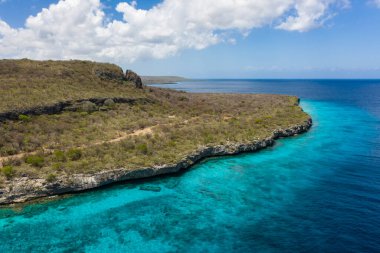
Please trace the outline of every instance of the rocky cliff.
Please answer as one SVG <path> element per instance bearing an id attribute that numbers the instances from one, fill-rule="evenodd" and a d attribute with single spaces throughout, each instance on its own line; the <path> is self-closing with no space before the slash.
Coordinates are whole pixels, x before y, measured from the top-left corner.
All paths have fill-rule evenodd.
<path id="1" fill-rule="evenodd" d="M 146 98 L 133 98 L 115 97 L 110 98 L 94 98 L 82 99 L 73 101 L 69 101 L 59 102 L 51 105 L 41 106 L 34 107 L 26 109 L 17 109 L 10 111 L 4 112 L 0 112 L 0 122 L 4 122 L 7 120 L 18 120 L 20 115 L 32 115 L 57 114 L 62 112 L 66 110 L 71 110 L 70 108 L 77 107 L 85 102 L 89 102 L 93 104 L 98 107 L 104 106 L 105 102 L 111 100 L 117 103 L 124 103 L 133 105 L 140 103 L 144 104 L 147 103 L 154 103 L 154 101 L 150 99 Z"/>
<path id="2" fill-rule="evenodd" d="M 166 174 L 179 172 L 186 169 L 205 158 L 216 156 L 221 156 L 238 154 L 244 152 L 248 152 L 257 151 L 273 145 L 277 138 L 293 136 L 307 131 L 312 125 L 312 120 L 310 119 L 303 123 L 286 129 L 276 129 L 270 137 L 260 140 L 256 140 L 249 143 L 231 143 L 223 145 L 204 147 L 187 156 L 182 160 L 176 164 L 163 165 L 150 168 L 143 168 L 136 170 L 129 170 L 122 168 L 115 170 L 102 172 L 91 174 L 78 174 L 67 176 L 60 176 L 55 182 L 49 183 L 46 179 L 36 178 L 32 179 L 27 177 L 15 179 L 7 184 L 6 188 L 0 189 L 0 204 L 7 204 L 19 202 L 23 202 L 37 198 L 74 192 L 78 192 L 103 186 L 118 182 L 135 179 L 151 177 Z"/>
<path id="3" fill-rule="evenodd" d="M 142 80 L 140 76 L 131 70 L 127 70 L 125 76 L 126 81 L 129 81 L 134 83 L 136 88 L 142 89 L 143 87 Z"/>

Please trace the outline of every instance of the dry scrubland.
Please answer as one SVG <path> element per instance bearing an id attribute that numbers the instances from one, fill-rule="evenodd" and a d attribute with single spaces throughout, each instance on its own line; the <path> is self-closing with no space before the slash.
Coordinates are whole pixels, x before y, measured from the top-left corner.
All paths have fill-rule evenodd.
<path id="1" fill-rule="evenodd" d="M 202 146 L 225 144 L 229 142 L 245 143 L 270 136 L 275 129 L 286 128 L 306 121 L 309 117 L 298 105 L 297 97 L 269 95 L 194 94 L 149 87 L 142 89 L 136 89 L 133 84 L 122 80 L 122 70 L 114 65 L 80 61 L 48 61 L 40 62 L 25 60 L 2 60 L 0 64 L 0 113 L 17 109 L 24 109 L 53 104 L 62 101 L 102 97 L 147 98 L 152 102 L 132 104 L 108 102 L 106 105 L 89 110 L 65 111 L 59 114 L 34 116 L 20 115 L 18 120 L 10 120 L 0 123 L 0 160 L 1 164 L 0 185 L 19 177 L 43 178 L 52 183 L 60 174 L 90 173 L 124 167 L 131 170 L 158 165 L 175 163 Z"/>

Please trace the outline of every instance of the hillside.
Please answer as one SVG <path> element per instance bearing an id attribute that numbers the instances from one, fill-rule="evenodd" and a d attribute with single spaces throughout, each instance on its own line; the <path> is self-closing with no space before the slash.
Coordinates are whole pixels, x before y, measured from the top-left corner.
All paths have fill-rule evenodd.
<path id="1" fill-rule="evenodd" d="M 133 85 L 123 81 L 124 74 L 122 69 L 116 65 L 110 64 L 97 63 L 86 61 L 34 61 L 26 60 L 0 60 L 0 88 L 1 92 L 0 109 L 0 113 L 11 110 L 31 108 L 39 106 L 50 105 L 58 102 L 100 97 L 125 97 L 132 98 L 143 97 L 145 94 L 134 89 Z"/>
<path id="2" fill-rule="evenodd" d="M 0 66 L 0 113 L 13 116 L 0 122 L 0 204 L 54 194 L 87 189 L 121 180 L 144 177 L 176 171 L 168 169 L 180 164 L 179 168 L 184 168 L 204 157 L 255 150 L 273 144 L 273 139 L 283 136 L 293 135 L 307 130 L 310 125 L 310 117 L 300 109 L 297 97 L 276 95 L 194 94 L 150 87 L 136 88 L 134 83 L 126 80 L 122 69 L 114 65 L 82 61 L 52 61 L 2 60 Z M 206 147 L 227 147 L 223 152 L 213 153 Z M 42 108 L 59 108 L 55 111 L 45 110 Z M 15 116 L 19 112 L 26 113 Z M 208 149 L 211 153 L 203 152 Z"/>

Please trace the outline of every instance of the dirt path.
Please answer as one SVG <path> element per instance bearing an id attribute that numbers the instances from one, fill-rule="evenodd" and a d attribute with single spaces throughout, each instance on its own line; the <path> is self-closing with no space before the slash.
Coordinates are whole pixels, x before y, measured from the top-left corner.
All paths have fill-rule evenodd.
<path id="1" fill-rule="evenodd" d="M 87 148 L 101 145 L 106 144 L 116 143 L 124 140 L 128 138 L 129 137 L 137 136 L 141 136 L 151 134 L 154 132 L 154 128 L 165 125 L 167 126 L 172 124 L 168 123 L 170 124 L 160 124 L 152 126 L 137 130 L 131 133 L 128 133 L 120 132 L 120 136 L 116 138 L 109 140 L 105 141 L 101 141 L 89 144 L 90 145 L 82 145 L 78 147 L 73 147 L 71 148 L 83 149 Z M 0 168 L 2 167 L 4 163 L 8 160 L 16 160 L 21 159 L 26 156 L 38 154 L 38 151 L 34 151 L 32 152 L 25 152 L 13 155 L 0 157 Z M 188 124 L 192 121 L 199 119 L 199 116 L 198 116 L 187 119 L 181 123 Z M 50 153 L 51 153 L 55 151 L 54 149 L 42 148 L 43 152 Z M 169 116 L 169 118 L 175 118 L 175 116 Z"/>
<path id="2" fill-rule="evenodd" d="M 153 133 L 153 129 L 159 125 L 155 125 L 155 126 L 148 127 L 134 131 L 133 133 L 121 133 L 120 137 L 109 140 L 96 142 L 88 145 L 83 145 L 75 148 L 80 149 L 84 149 L 90 147 L 98 146 L 100 145 L 112 143 L 116 143 L 124 140 L 128 138 L 129 137 L 146 135 L 151 134 Z M 34 151 L 32 152 L 25 152 L 13 155 L 0 157 L 0 168 L 2 167 L 4 162 L 8 160 L 14 160 L 21 159 L 26 156 L 38 154 L 38 151 Z M 54 152 L 54 149 L 41 148 L 45 152 Z"/>

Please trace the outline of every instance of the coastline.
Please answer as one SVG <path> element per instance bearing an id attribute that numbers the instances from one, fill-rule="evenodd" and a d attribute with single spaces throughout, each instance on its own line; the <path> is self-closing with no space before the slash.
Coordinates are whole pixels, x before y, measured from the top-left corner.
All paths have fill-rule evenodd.
<path id="1" fill-rule="evenodd" d="M 41 198 L 72 193 L 76 193 L 101 187 L 124 181 L 154 177 L 156 176 L 176 173 L 187 169 L 206 158 L 221 156 L 235 155 L 247 152 L 255 152 L 274 145 L 276 139 L 294 136 L 308 131 L 312 126 L 312 119 L 310 118 L 299 125 L 298 124 L 286 129 L 278 129 L 273 132 L 271 136 L 264 139 L 254 141 L 247 143 L 230 143 L 226 145 L 222 145 L 203 147 L 188 155 L 178 163 L 158 166 L 133 170 L 128 170 L 123 168 L 91 174 L 76 174 L 69 176 L 59 176 L 56 181 L 52 183 L 47 182 L 46 179 L 37 178 L 33 179 L 25 177 L 16 179 L 4 189 L 0 193 L 0 205 L 7 205 L 15 203 L 21 203 Z"/>

